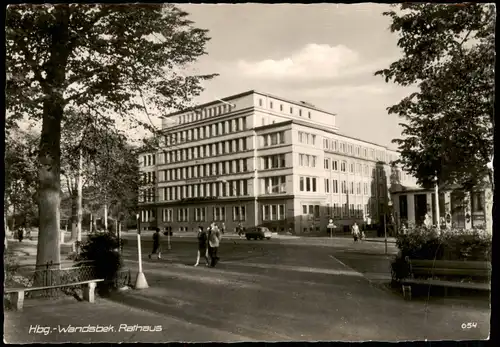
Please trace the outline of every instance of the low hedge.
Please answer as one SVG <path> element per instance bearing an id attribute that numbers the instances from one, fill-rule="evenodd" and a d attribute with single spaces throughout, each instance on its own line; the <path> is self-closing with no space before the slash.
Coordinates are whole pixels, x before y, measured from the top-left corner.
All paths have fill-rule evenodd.
<path id="1" fill-rule="evenodd" d="M 396 242 L 399 252 L 391 264 L 394 280 L 405 278 L 409 275 L 408 265 L 405 260 L 407 256 L 411 259 L 436 260 L 491 261 L 492 235 L 487 233 L 482 229 L 473 229 L 469 230 L 459 229 L 444 229 L 439 232 L 434 228 L 421 227 L 410 228 L 406 234 L 400 234 L 396 236 Z"/>

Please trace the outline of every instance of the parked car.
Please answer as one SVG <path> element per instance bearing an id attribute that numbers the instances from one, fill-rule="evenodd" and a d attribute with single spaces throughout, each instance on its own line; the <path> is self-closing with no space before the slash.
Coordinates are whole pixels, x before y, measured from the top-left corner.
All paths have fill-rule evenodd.
<path id="1" fill-rule="evenodd" d="M 245 236 L 247 240 L 253 239 L 258 240 L 267 239 L 271 239 L 272 235 L 271 231 L 266 227 L 251 227 L 246 230 Z"/>

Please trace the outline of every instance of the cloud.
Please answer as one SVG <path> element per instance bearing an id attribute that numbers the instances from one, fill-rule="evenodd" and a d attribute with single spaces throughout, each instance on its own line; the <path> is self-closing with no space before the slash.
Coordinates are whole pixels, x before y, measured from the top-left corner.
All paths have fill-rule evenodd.
<path id="1" fill-rule="evenodd" d="M 269 59 L 260 61 L 250 62 L 243 60 L 238 61 L 237 67 L 244 76 L 257 79 L 290 79 L 307 80 L 328 79 L 342 76 L 350 68 L 355 68 L 360 59 L 358 53 L 343 45 L 332 46 L 325 44 L 313 44 L 306 45 L 306 46 L 287 57 L 277 60 Z"/>

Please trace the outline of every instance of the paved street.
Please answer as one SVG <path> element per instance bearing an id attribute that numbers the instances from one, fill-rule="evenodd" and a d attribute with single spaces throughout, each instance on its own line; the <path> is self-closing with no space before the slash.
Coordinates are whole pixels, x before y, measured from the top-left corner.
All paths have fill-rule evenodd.
<path id="1" fill-rule="evenodd" d="M 410 302 L 404 301 L 400 294 L 384 285 L 389 279 L 389 259 L 384 254 L 384 243 L 368 242 L 355 243 L 349 239 L 282 239 L 251 241 L 230 237 L 224 239 L 219 250 L 221 261 L 216 268 L 193 267 L 197 248 L 195 238 L 172 237 L 172 250 L 166 250 L 166 238 L 162 239 L 164 252 L 161 260 L 147 258 L 151 248 L 151 238 L 146 235 L 143 241 L 143 267 L 150 289 L 120 292 L 109 299 L 100 299 L 97 304 L 73 303 L 71 307 L 79 311 L 78 317 L 73 318 L 56 313 L 65 310 L 65 304 L 53 308 L 56 317 L 64 316 L 63 323 L 79 325 L 94 323 L 96 317 L 105 324 L 156 324 L 162 325 L 164 331 L 172 331 L 171 336 L 167 333 L 157 334 L 143 332 L 133 338 L 128 335 L 122 338 L 138 342 L 143 335 L 145 341 L 225 341 L 264 340 L 268 341 L 327 340 L 358 341 L 367 340 L 482 339 L 488 337 L 490 313 L 487 299 L 464 300 L 447 298 L 416 298 Z M 130 236 L 123 253 L 134 280 L 138 265 L 135 238 Z M 31 319 L 22 320 L 20 314 L 7 313 L 7 322 L 17 323 L 10 331 L 13 335 L 35 323 Z M 92 337 L 92 341 L 119 341 L 122 335 L 112 333 Z M 30 335 L 24 340 L 17 337 L 15 341 L 55 341 L 55 336 Z M 90 334 L 77 333 L 64 336 L 69 341 L 86 341 Z M 462 323 L 477 322 L 477 328 L 461 329 Z M 389 243 L 389 253 L 396 253 L 394 245 Z M 25 312 L 36 311 L 42 317 L 35 307 L 29 307 Z M 190 330 L 185 327 L 197 327 Z"/>

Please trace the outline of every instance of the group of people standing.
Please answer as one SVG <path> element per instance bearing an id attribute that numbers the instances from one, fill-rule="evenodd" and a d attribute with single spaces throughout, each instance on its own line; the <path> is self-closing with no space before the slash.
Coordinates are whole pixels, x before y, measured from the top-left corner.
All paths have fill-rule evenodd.
<path id="1" fill-rule="evenodd" d="M 218 250 L 222 236 L 224 233 L 225 227 L 223 223 L 220 229 L 214 221 L 205 231 L 203 226 L 199 226 L 197 235 L 198 243 L 198 249 L 196 262 L 194 266 L 199 266 L 200 257 L 203 255 L 205 259 L 206 266 L 215 267 L 220 259 L 218 255 Z M 160 238 L 160 229 L 156 228 L 153 237 L 153 247 L 152 251 L 148 256 L 151 260 L 152 255 L 156 254 L 158 259 L 161 259 L 161 251 L 162 253 Z"/>
<path id="2" fill-rule="evenodd" d="M 224 232 L 224 225 L 222 228 L 222 233 L 216 223 L 212 222 L 205 232 L 204 227 L 199 225 L 197 239 L 198 237 L 198 249 L 196 262 L 193 266 L 198 266 L 202 254 L 204 255 L 206 266 L 215 267 L 220 259 L 218 256 L 218 250 L 222 236 Z"/>

